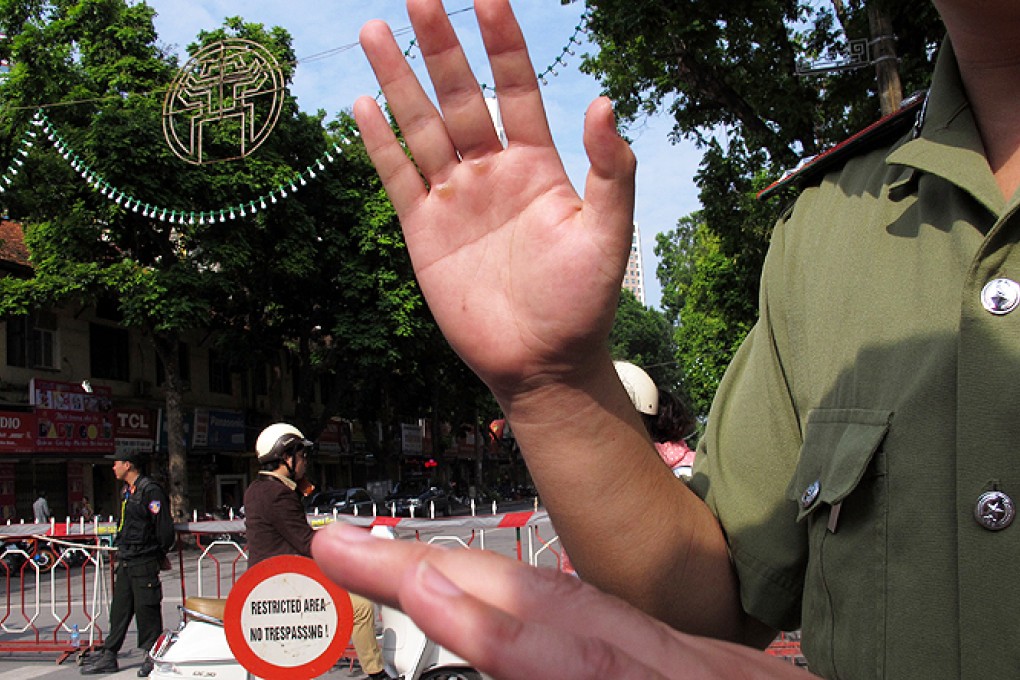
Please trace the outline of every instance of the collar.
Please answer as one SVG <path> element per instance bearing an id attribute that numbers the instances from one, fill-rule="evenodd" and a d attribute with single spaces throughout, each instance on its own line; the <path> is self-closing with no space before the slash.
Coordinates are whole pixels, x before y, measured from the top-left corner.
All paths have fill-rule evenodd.
<path id="1" fill-rule="evenodd" d="M 297 491 L 297 486 L 294 480 L 291 479 L 274 471 L 259 471 L 259 474 L 265 476 L 274 478 L 280 481 L 293 491 Z"/>
<path id="2" fill-rule="evenodd" d="M 905 166 L 941 177 L 968 193 L 995 215 L 1001 215 L 1006 206 L 987 161 L 982 140 L 963 86 L 956 57 L 948 36 L 940 50 L 927 100 L 914 138 L 894 149 L 887 157 L 887 163 Z"/>

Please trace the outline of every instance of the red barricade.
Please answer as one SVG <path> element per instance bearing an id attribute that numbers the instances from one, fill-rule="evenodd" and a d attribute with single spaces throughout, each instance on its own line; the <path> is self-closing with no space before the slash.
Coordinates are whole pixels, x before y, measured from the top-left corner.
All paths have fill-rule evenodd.
<path id="1" fill-rule="evenodd" d="M 0 653 L 54 653 L 59 664 L 73 654 L 83 652 L 102 644 L 103 632 L 99 624 L 100 616 L 108 607 L 111 579 L 111 553 L 103 538 L 114 531 L 112 525 L 95 523 L 23 524 L 0 526 L 0 580 L 4 585 L 4 594 L 0 606 Z M 72 640 L 77 627 L 78 640 Z"/>

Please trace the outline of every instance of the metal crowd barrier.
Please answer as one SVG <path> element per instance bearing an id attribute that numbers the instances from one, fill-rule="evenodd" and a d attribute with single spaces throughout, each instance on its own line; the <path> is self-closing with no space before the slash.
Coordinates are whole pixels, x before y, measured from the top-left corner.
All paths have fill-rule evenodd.
<path id="1" fill-rule="evenodd" d="M 0 653 L 55 653 L 57 664 L 76 654 L 100 647 L 104 639 L 101 623 L 107 622 L 116 552 L 110 545 L 116 527 L 112 522 L 66 523 L 0 525 L 0 581 L 5 587 L 0 599 Z M 566 557 L 555 534 L 545 538 L 541 533 L 549 522 L 547 512 L 537 510 L 433 519 L 387 516 L 360 516 L 313 513 L 307 517 L 314 529 L 339 520 L 363 527 L 383 526 L 393 529 L 401 537 L 437 544 L 452 544 L 467 549 L 486 549 L 486 538 L 513 529 L 512 549 L 518 560 L 533 565 L 568 570 Z M 178 522 L 177 563 L 181 596 L 224 597 L 247 567 L 244 519 Z M 766 652 L 804 666 L 798 634 L 781 634 Z M 78 640 L 72 637 L 77 626 Z"/>
<path id="2" fill-rule="evenodd" d="M 458 516 L 436 519 L 425 519 L 387 515 L 369 516 L 315 513 L 309 514 L 308 519 L 313 528 L 320 528 L 333 522 L 340 521 L 364 527 L 385 526 L 397 532 L 398 536 L 435 544 L 451 544 L 470 549 L 486 549 L 486 539 L 498 532 L 514 531 L 513 547 L 516 558 L 533 566 L 561 567 L 564 557 L 558 547 L 558 537 L 545 538 L 541 532 L 548 519 L 546 511 L 526 511 L 474 516 Z M 247 563 L 244 519 L 195 521 L 175 525 L 179 536 L 177 544 L 181 596 L 226 597 L 231 587 L 245 570 Z M 198 552 L 196 568 L 190 582 L 183 564 L 192 545 Z"/>
<path id="3" fill-rule="evenodd" d="M 58 664 L 73 655 L 102 646 L 112 593 L 116 551 L 110 546 L 116 528 L 114 522 L 51 522 L 47 524 L 28 523 L 0 525 L 0 582 L 5 587 L 0 597 L 0 653 L 54 653 Z M 339 520 L 365 527 L 387 526 L 401 537 L 436 544 L 451 544 L 470 549 L 486 549 L 486 541 L 507 531 L 514 531 L 511 541 L 502 543 L 504 553 L 508 548 L 519 560 L 534 565 L 559 567 L 561 559 L 557 538 L 547 539 L 540 533 L 548 519 L 544 510 L 473 516 L 457 516 L 438 519 L 386 516 L 360 516 L 314 513 L 307 518 L 315 529 Z M 244 519 L 185 522 L 175 525 L 178 537 L 175 563 L 181 596 L 224 597 L 248 566 Z"/>
<path id="4" fill-rule="evenodd" d="M 0 524 L 0 582 L 4 587 L 0 608 L 0 653 L 56 653 L 58 664 L 74 654 L 90 650 L 102 644 L 103 632 L 100 622 L 106 620 L 112 588 L 112 550 L 108 545 L 115 530 L 114 524 L 97 522 L 51 522 L 47 524 Z"/>

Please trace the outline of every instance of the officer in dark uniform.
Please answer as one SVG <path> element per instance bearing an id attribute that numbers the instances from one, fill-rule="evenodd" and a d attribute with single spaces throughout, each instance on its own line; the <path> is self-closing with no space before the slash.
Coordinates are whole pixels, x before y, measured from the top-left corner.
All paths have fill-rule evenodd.
<path id="1" fill-rule="evenodd" d="M 81 668 L 82 675 L 118 672 L 117 654 L 123 644 L 132 616 L 137 620 L 137 647 L 148 651 L 163 630 L 161 611 L 162 590 L 159 577 L 160 568 L 166 561 L 166 554 L 174 546 L 175 534 L 167 497 L 163 489 L 149 478 L 141 474 L 139 456 L 136 452 L 111 455 L 115 477 L 124 484 L 119 525 L 115 545 L 117 549 L 114 590 L 110 613 L 110 631 L 100 652 Z M 138 677 L 147 677 L 152 669 L 152 661 L 147 658 L 138 671 Z"/>

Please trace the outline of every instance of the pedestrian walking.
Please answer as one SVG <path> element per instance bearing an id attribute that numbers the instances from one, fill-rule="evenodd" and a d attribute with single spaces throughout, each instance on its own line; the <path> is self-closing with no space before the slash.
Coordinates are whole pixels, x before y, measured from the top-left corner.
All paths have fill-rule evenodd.
<path id="1" fill-rule="evenodd" d="M 33 502 L 34 523 L 46 523 L 50 521 L 51 517 L 51 511 L 46 498 L 47 491 L 43 489 L 38 492 L 37 499 Z"/>

